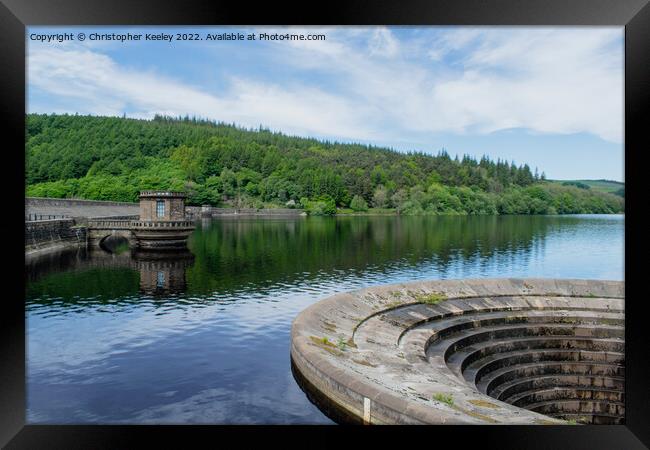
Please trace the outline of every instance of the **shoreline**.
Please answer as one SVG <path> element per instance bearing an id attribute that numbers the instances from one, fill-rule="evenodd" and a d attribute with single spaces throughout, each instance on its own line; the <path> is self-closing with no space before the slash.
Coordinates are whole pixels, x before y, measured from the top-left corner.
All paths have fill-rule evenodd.
<path id="1" fill-rule="evenodd" d="M 34 259 L 51 254 L 66 250 L 77 248 L 77 249 L 85 247 L 85 245 L 79 242 L 49 242 L 51 243 L 46 243 L 42 246 L 33 246 L 25 248 L 25 263 L 32 259 Z"/>
<path id="2" fill-rule="evenodd" d="M 530 217 L 534 216 L 545 217 L 585 216 L 597 216 L 601 215 L 614 216 L 624 216 L 625 212 L 609 213 L 582 213 L 560 214 L 399 214 L 396 212 L 359 212 L 349 213 L 348 212 L 335 214 L 332 216 L 391 216 L 414 217 L 484 217 L 510 217 L 519 216 Z M 320 216 L 313 216 L 316 217 L 327 217 L 322 215 Z"/>

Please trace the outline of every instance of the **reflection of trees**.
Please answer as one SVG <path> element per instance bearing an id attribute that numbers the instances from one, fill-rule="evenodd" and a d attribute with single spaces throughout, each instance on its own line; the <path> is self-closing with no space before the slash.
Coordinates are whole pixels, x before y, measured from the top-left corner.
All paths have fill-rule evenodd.
<path id="1" fill-rule="evenodd" d="M 520 265 L 537 252 L 543 251 L 546 236 L 553 231 L 574 229 L 585 224 L 584 219 L 573 217 L 500 216 L 367 217 L 274 219 L 254 218 L 224 218 L 203 222 L 190 239 L 191 255 L 139 255 L 128 252 L 114 254 L 76 250 L 42 258 L 27 264 L 27 298 L 99 299 L 138 298 L 139 294 L 164 294 L 184 292 L 199 295 L 230 293 L 234 291 L 264 289 L 279 283 L 289 285 L 324 279 L 335 279 L 343 272 L 360 274 L 372 267 L 373 271 L 394 270 L 396 264 L 403 268 L 416 268 L 426 263 L 442 272 L 459 263 Z"/>
<path id="2" fill-rule="evenodd" d="M 564 217 L 497 216 L 379 217 L 350 217 L 279 220 L 252 219 L 246 220 L 217 220 L 195 232 L 189 245 L 196 256 L 196 264 L 188 270 L 188 289 L 193 292 L 204 293 L 236 289 L 243 285 L 268 286 L 276 282 L 287 283 L 324 276 L 337 268 L 360 273 L 369 266 L 380 267 L 397 261 L 412 267 L 434 260 L 442 271 L 459 257 L 465 260 L 472 258 L 488 259 L 498 253 L 500 257 L 521 257 L 532 250 L 534 245 L 543 245 L 544 238 L 550 229 L 577 225 L 581 219 Z"/>
<path id="3" fill-rule="evenodd" d="M 138 292 L 139 280 L 138 272 L 131 265 L 129 254 L 116 255 L 103 252 L 92 252 L 85 249 L 74 249 L 33 259 L 25 266 L 28 277 L 26 292 L 28 304 L 38 298 L 38 303 L 49 303 L 57 301 L 75 304 L 81 299 L 87 299 L 101 303 L 114 299 L 126 298 Z"/>

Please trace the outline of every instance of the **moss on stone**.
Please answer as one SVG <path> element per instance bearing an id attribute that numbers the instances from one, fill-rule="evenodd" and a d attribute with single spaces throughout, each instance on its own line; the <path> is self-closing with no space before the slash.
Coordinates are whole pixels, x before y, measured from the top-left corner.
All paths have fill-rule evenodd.
<path id="1" fill-rule="evenodd" d="M 470 403 L 476 406 L 482 407 L 495 409 L 499 409 L 501 407 L 497 405 L 484 400 L 469 400 L 469 404 Z"/>
<path id="2" fill-rule="evenodd" d="M 442 301 L 447 299 L 446 295 L 441 293 L 432 293 L 428 294 L 418 294 L 415 298 L 418 302 L 427 304 L 434 305 Z"/>
<path id="3" fill-rule="evenodd" d="M 452 408 L 456 409 L 458 411 L 468 415 L 475 418 L 491 423 L 499 423 L 498 421 L 493 418 L 475 411 L 470 410 L 462 408 L 456 405 L 452 405 Z"/>
<path id="4" fill-rule="evenodd" d="M 453 396 L 450 394 L 440 393 L 436 393 L 432 395 L 433 400 L 446 404 L 450 407 L 454 405 L 454 403 Z"/>
<path id="5" fill-rule="evenodd" d="M 319 338 L 315 336 L 310 336 L 310 340 L 317 346 L 330 353 L 336 356 L 340 356 L 344 353 L 337 349 L 336 345 L 333 343 L 326 337 Z"/>

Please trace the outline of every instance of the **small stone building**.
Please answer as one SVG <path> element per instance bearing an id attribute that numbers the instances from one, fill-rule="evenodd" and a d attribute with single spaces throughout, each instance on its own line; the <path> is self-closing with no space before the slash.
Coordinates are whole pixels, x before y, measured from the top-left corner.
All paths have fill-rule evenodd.
<path id="1" fill-rule="evenodd" d="M 172 221 L 185 219 L 185 201 L 186 195 L 180 192 L 158 191 L 142 191 L 140 194 L 140 221 Z"/>

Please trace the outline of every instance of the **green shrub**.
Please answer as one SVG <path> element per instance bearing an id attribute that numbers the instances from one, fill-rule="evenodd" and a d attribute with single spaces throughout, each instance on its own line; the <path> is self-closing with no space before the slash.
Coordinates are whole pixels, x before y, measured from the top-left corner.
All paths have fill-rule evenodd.
<path id="1" fill-rule="evenodd" d="M 364 211 L 368 211 L 368 205 L 364 198 L 358 195 L 355 195 L 350 203 L 350 208 L 355 211 L 358 212 Z"/>
<path id="2" fill-rule="evenodd" d="M 326 197 L 320 197 L 322 198 L 312 201 L 306 201 L 305 209 L 308 214 L 314 216 L 330 216 L 335 215 L 337 210 L 336 205 L 333 199 Z M 302 198 L 301 201 L 302 204 Z"/>

